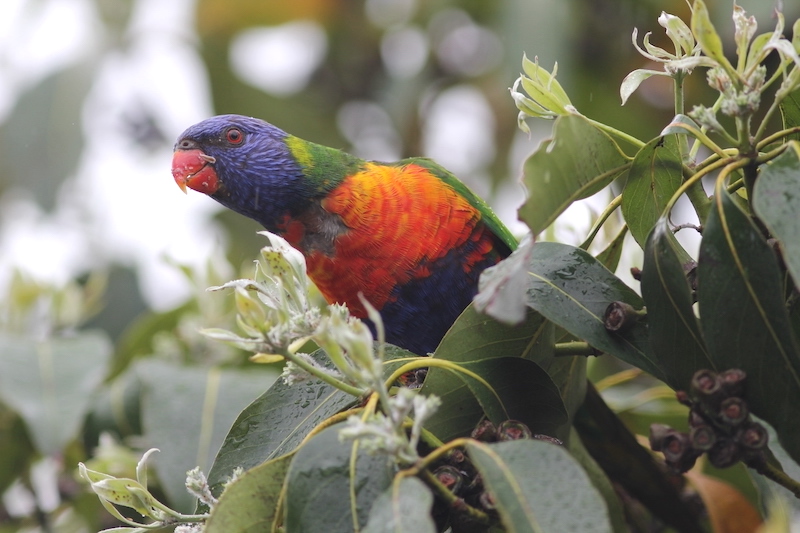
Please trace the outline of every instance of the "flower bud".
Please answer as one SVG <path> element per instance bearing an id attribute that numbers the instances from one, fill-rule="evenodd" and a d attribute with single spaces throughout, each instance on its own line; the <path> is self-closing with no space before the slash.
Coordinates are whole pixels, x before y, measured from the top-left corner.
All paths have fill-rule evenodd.
<path id="1" fill-rule="evenodd" d="M 757 29 L 757 22 L 754 16 L 747 16 L 743 8 L 734 3 L 733 19 L 735 31 L 733 36 L 737 46 L 737 53 L 742 56 L 746 54 L 749 45 Z"/>

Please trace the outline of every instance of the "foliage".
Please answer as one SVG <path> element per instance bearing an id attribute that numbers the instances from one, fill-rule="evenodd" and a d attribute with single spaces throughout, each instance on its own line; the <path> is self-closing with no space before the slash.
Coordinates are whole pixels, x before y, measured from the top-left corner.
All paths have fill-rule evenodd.
<path id="1" fill-rule="evenodd" d="M 535 60 L 523 59 L 523 74 L 510 92 L 520 112 L 520 128 L 531 118 L 553 120 L 553 134 L 524 163 L 524 182 L 529 194 L 519 213 L 532 233 L 509 259 L 485 273 L 480 292 L 429 358 L 382 343 L 380 315 L 370 314 L 378 335 L 338 304 L 320 308 L 306 277 L 302 255 L 269 233 L 252 278 L 222 281 L 212 271 L 205 276 L 214 290 L 158 324 L 139 323 L 152 358 L 113 352 L 106 334 L 79 327 L 96 310 L 96 280 L 52 290 L 18 279 L 0 333 L 0 444 L 7 458 L 0 471 L 0 489 L 14 483 L 31 486 L 30 464 L 61 456 L 100 498 L 61 510 L 60 520 L 78 514 L 96 530 L 111 525 L 96 517 L 99 504 L 128 526 L 107 531 L 143 531 L 173 526 L 176 531 L 637 531 L 664 524 L 678 531 L 751 531 L 760 520 L 754 503 L 776 531 L 788 529 L 789 507 L 799 511 L 800 425 L 791 407 L 800 399 L 800 307 L 797 188 L 800 175 L 800 22 L 794 23 L 792 42 L 784 37 L 784 17 L 778 12 L 775 31 L 756 35 L 756 20 L 734 5 L 735 61 L 730 61 L 702 0 L 694 0 L 690 22 L 662 13 L 662 25 L 674 52 L 652 44 L 649 33 L 635 49 L 664 70 L 635 69 L 619 90 L 624 105 L 648 78 L 670 78 L 674 87 L 675 116 L 655 139 L 645 140 L 583 115 L 555 77 Z M 674 400 L 676 390 L 697 393 L 705 386 L 699 376 L 746 375 L 746 387 L 735 391 L 749 428 L 758 423 L 761 447 L 768 430 L 770 453 L 760 455 L 758 471 L 739 469 L 731 478 L 735 489 L 705 475 L 703 458 L 692 473 L 668 444 L 695 437 L 655 425 L 654 439 L 672 467 L 638 444 L 629 429 L 645 418 L 696 429 L 705 426 Z M 535 241 L 569 206 L 602 190 L 615 194 L 581 246 Z M 722 400 L 712 393 L 689 400 L 679 392 L 678 399 L 696 412 L 700 404 L 720 435 L 739 438 L 734 424 L 717 412 Z M 685 110 L 684 86 L 698 71 L 718 94 L 713 104 Z M 634 288 L 614 273 L 624 246 L 643 254 Z M 626 226 L 605 250 L 589 252 L 603 226 Z M 711 465 L 729 467 L 719 461 L 720 449 L 694 442 L 691 464 L 705 451 Z M 146 434 L 149 449 L 138 463 L 131 449 L 118 442 Z M 587 382 L 588 356 L 604 354 L 592 367 L 609 364 L 606 378 Z M 689 229 L 700 236 L 698 250 L 689 249 L 675 235 Z M 685 500 L 696 490 L 708 512 L 705 522 Z M 89 460 L 78 449 L 79 434 L 100 446 Z M 230 319 L 197 333 L 197 324 L 212 314 Z M 635 417 L 637 409 L 658 403 L 657 416 Z M 419 390 L 402 386 L 411 377 L 425 376 Z M 57 312 L 43 321 L 38 310 L 51 305 Z M 627 408 L 620 395 L 636 391 Z M 675 207 L 686 196 L 691 212 Z M 149 477 L 146 462 L 157 459 Z M 279 379 L 271 369 L 282 363 Z"/>

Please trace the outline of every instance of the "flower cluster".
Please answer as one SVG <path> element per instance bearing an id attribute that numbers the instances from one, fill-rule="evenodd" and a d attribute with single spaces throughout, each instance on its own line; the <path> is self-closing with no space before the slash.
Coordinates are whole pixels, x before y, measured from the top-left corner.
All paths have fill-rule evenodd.
<path id="1" fill-rule="evenodd" d="M 711 66 L 715 64 L 711 59 L 700 55 L 701 51 L 689 26 L 679 18 L 673 15 L 662 12 L 658 19 L 658 23 L 665 29 L 668 37 L 672 42 L 675 50 L 673 53 L 654 45 L 650 41 L 651 32 L 645 33 L 641 47 L 638 43 L 638 29 L 633 29 L 632 40 L 634 46 L 641 55 L 653 62 L 663 65 L 663 70 L 643 69 L 637 69 L 628 74 L 621 84 L 620 93 L 623 106 L 629 97 L 639 86 L 645 80 L 653 76 L 666 76 L 671 77 L 680 76 L 690 73 L 695 68 L 702 65 Z"/>
<path id="2" fill-rule="evenodd" d="M 777 24 L 773 31 L 757 35 L 757 21 L 738 5 L 734 5 L 733 20 L 737 60 L 734 66 L 723 52 L 722 40 L 711 22 L 708 10 L 703 0 L 695 0 L 692 5 L 692 13 L 690 25 L 673 15 L 662 13 L 658 20 L 675 47 L 673 53 L 650 43 L 650 32 L 644 36 L 642 47 L 638 43 L 638 32 L 634 29 L 632 37 L 634 45 L 642 56 L 663 66 L 663 70 L 638 69 L 628 74 L 621 84 L 620 93 L 623 105 L 642 82 L 652 76 L 671 76 L 679 86 L 682 78 L 698 67 L 708 67 L 707 80 L 710 87 L 720 94 L 713 106 L 695 105 L 689 114 L 703 129 L 723 135 L 732 144 L 745 148 L 750 142 L 750 119 L 760 107 L 762 95 L 767 88 L 782 79 L 776 94 L 775 105 L 800 85 L 800 47 L 783 36 L 785 21 L 782 13 L 776 11 Z M 717 113 L 740 120 L 735 134 L 728 133 L 718 120 Z M 778 53 L 780 60 L 778 68 L 769 76 L 763 61 L 774 51 Z M 792 28 L 795 36 L 800 30 L 800 21 Z"/>
<path id="3" fill-rule="evenodd" d="M 322 316 L 319 308 L 310 302 L 308 280 L 303 256 L 280 237 L 267 232 L 260 232 L 270 240 L 270 245 L 261 250 L 261 259 L 257 261 L 254 279 L 240 279 L 230 281 L 220 286 L 208 288 L 211 292 L 233 288 L 237 312 L 237 323 L 246 336 L 241 336 L 221 329 L 207 329 L 202 332 L 212 338 L 235 343 L 245 349 L 262 354 L 260 361 L 269 360 L 269 355 L 281 355 L 287 351 L 293 352 L 305 342 L 319 326 Z"/>
<path id="4" fill-rule="evenodd" d="M 383 376 L 383 349 L 375 350 L 372 332 L 364 322 L 350 315 L 346 306 L 334 304 L 322 309 L 313 302 L 309 295 L 310 283 L 307 277 L 305 261 L 302 255 L 279 236 L 262 231 L 271 244 L 261 250 L 261 258 L 257 261 L 254 279 L 237 279 L 208 290 L 233 289 L 237 308 L 237 323 L 244 335 L 220 329 L 207 329 L 202 332 L 210 337 L 235 344 L 256 354 L 251 359 L 257 362 L 273 362 L 288 359 L 282 376 L 287 383 L 303 381 L 313 376 L 328 380 L 333 384 L 355 394 L 375 389 Z M 310 341 L 323 349 L 332 365 L 321 364 L 309 355 L 299 350 Z M 380 315 L 367 302 L 362 301 L 381 337 L 382 325 Z"/>
<path id="5" fill-rule="evenodd" d="M 384 413 L 376 413 L 365 419 L 352 415 L 347 421 L 347 426 L 338 433 L 342 440 L 359 440 L 368 453 L 382 453 L 392 456 L 401 464 L 412 464 L 420 458 L 417 449 L 424 424 L 437 409 L 441 403 L 440 398 L 433 396 L 426 397 L 406 388 L 401 388 L 396 395 L 388 400 L 387 405 L 383 405 Z M 412 421 L 407 431 L 408 420 Z"/>

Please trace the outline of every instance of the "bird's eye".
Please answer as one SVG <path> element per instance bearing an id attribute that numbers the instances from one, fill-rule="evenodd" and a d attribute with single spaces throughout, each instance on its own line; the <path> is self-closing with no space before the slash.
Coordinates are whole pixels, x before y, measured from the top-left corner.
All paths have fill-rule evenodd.
<path id="1" fill-rule="evenodd" d="M 244 136 L 242 132 L 237 128 L 231 128 L 226 131 L 225 137 L 227 141 L 232 144 L 237 145 L 242 143 Z"/>

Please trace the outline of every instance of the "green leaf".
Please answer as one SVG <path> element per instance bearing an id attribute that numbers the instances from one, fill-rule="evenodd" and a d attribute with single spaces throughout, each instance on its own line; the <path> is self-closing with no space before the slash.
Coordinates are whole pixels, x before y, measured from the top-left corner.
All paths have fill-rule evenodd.
<path id="1" fill-rule="evenodd" d="M 655 75 L 668 76 L 668 74 L 664 71 L 660 71 L 644 69 L 636 69 L 628 74 L 623 80 L 620 87 L 621 106 L 625 104 L 630 96 L 640 85 L 645 80 Z"/>
<path id="2" fill-rule="evenodd" d="M 688 134 L 690 133 L 686 128 L 679 126 L 683 124 L 694 130 L 701 131 L 701 127 L 691 118 L 683 114 L 677 114 L 672 120 L 661 132 L 661 136 L 666 136 L 670 134 Z"/>
<path id="3" fill-rule="evenodd" d="M 143 386 L 142 399 L 142 422 L 147 442 L 162 451 L 154 457 L 154 467 L 172 507 L 185 512 L 191 511 L 195 504 L 194 498 L 187 492 L 184 485 L 186 472 L 196 466 L 206 472 L 239 412 L 276 379 L 275 373 L 251 367 L 245 370 L 195 367 L 173 364 L 155 360 L 144 360 L 135 367 Z M 230 476 L 230 470 L 223 475 Z"/>
<path id="4" fill-rule="evenodd" d="M 486 487 L 492 496 L 506 530 L 520 532 L 554 532 L 558 531 L 611 532 L 606 504 L 586 473 L 563 447 L 536 440 L 519 440 L 489 445 L 473 441 L 467 444 L 466 448 Z"/>
<path id="5" fill-rule="evenodd" d="M 749 46 L 749 50 L 747 55 L 746 64 L 751 65 L 754 63 L 763 61 L 763 56 L 760 61 L 759 61 L 758 56 L 764 51 L 764 47 L 773 39 L 774 31 L 771 31 L 757 35 L 753 40 Z"/>
<path id="6" fill-rule="evenodd" d="M 751 478 L 759 493 L 759 499 L 762 504 L 777 499 L 784 500 L 796 513 L 800 513 L 800 500 L 788 489 L 764 476 L 756 474 L 753 470 L 748 469 Z M 800 465 L 792 459 L 780 443 L 774 428 L 759 418 L 758 422 L 766 428 L 769 436 L 769 449 L 772 456 L 770 460 L 776 466 L 794 480 L 800 479 Z"/>
<path id="7" fill-rule="evenodd" d="M 71 337 L 56 337 L 43 341 L 0 332 L 0 399 L 21 416 L 38 451 L 46 455 L 58 455 L 68 443 L 76 437 L 89 408 L 93 392 L 99 388 L 106 374 L 112 352 L 112 346 L 105 334 L 96 331 L 79 333 Z"/>
<path id="8" fill-rule="evenodd" d="M 294 450 L 312 429 L 328 418 L 355 403 L 355 398 L 319 380 L 289 385 L 279 380 L 241 412 L 234 422 L 217 455 L 208 477 L 213 492 L 218 493 L 222 484 L 237 466 L 246 470 Z"/>
<path id="9" fill-rule="evenodd" d="M 353 406 L 358 399 L 319 380 L 314 380 L 288 385 L 282 380 L 278 380 L 264 393 L 243 410 L 236 418 L 217 455 L 208 477 L 213 493 L 218 494 L 222 484 L 238 466 L 247 470 L 264 462 L 294 451 L 308 434 L 321 423 L 337 413 Z M 411 355 L 406 351 L 391 345 L 385 345 L 385 372 L 387 376 L 397 368 L 398 363 L 391 360 Z M 327 360 L 323 350 L 317 350 L 311 356 L 322 364 Z"/>
<path id="10" fill-rule="evenodd" d="M 692 7 L 691 26 L 692 32 L 705 55 L 715 60 L 727 70 L 727 72 L 732 73 L 734 69 L 725 56 L 721 39 L 719 35 L 712 24 L 708 10 L 703 0 L 694 0 Z"/>
<path id="11" fill-rule="evenodd" d="M 650 349 L 646 321 L 644 317 L 623 333 L 613 333 L 606 330 L 603 323 L 603 316 L 609 304 L 616 301 L 621 301 L 641 310 L 644 303 L 639 295 L 627 286 L 586 251 L 570 246 L 557 243 L 542 242 L 535 244 L 530 265 L 531 284 L 528 293 L 528 305 L 556 324 L 598 349 L 615 356 L 650 373 L 663 380 L 664 374 Z"/>
<path id="12" fill-rule="evenodd" d="M 721 184 L 717 186 L 711 212 L 705 228 L 700 250 L 698 272 L 698 300 L 702 331 L 711 360 L 718 369 L 739 368 L 748 374 L 747 400 L 752 411 L 775 427 L 786 450 L 797 460 L 800 456 L 800 420 L 793 411 L 783 406 L 800 403 L 800 361 L 797 343 L 792 333 L 790 320 L 783 299 L 783 279 L 774 253 L 750 219 L 736 204 Z"/>
<path id="13" fill-rule="evenodd" d="M 464 362 L 484 359 L 488 357 L 515 356 L 524 357 L 539 362 L 543 355 L 538 350 L 544 349 L 537 343 L 541 336 L 544 321 L 543 317 L 537 313 L 527 310 L 525 321 L 517 325 L 509 325 L 501 323 L 484 314 L 477 311 L 474 305 L 469 305 L 459 317 L 447 333 L 435 352 L 434 357 L 457 362 Z"/>
<path id="14" fill-rule="evenodd" d="M 755 184 L 753 195 L 753 209 L 780 244 L 784 262 L 793 278 L 796 286 L 800 286 L 800 217 L 800 190 L 797 185 L 800 181 L 800 143 L 794 141 L 786 151 L 767 165 L 761 167 L 760 175 Z"/>
<path id="15" fill-rule="evenodd" d="M 586 473 L 592 484 L 598 491 L 605 501 L 613 531 L 626 531 L 628 527 L 626 522 L 625 511 L 615 488 L 608 476 L 591 456 L 586 449 L 574 425 L 571 429 L 570 438 L 565 442 L 570 454 Z"/>
<path id="16" fill-rule="evenodd" d="M 368 520 L 362 533 L 405 533 L 409 532 L 420 533 L 434 533 L 436 528 L 431 515 L 431 510 L 433 503 L 433 496 L 430 490 L 425 484 L 415 477 L 396 477 L 390 488 L 381 494 L 375 502 L 370 512 Z"/>
<path id="17" fill-rule="evenodd" d="M 781 113 L 783 128 L 787 129 L 800 126 L 800 89 L 798 89 L 789 94 L 780 102 L 779 107 Z M 800 140 L 800 133 L 795 133 L 787 137 L 787 139 Z"/>
<path id="18" fill-rule="evenodd" d="M 27 471 L 35 457 L 36 453 L 22 419 L 18 414 L 0 403 L 0 455 L 3 459 L 0 463 L 0 493 L 4 493 L 9 486 Z"/>
<path id="19" fill-rule="evenodd" d="M 568 421 L 568 416 L 558 389 L 547 373 L 533 361 L 517 357 L 497 357 L 477 361 L 461 363 L 463 367 L 477 374 L 491 386 L 491 390 L 476 380 L 463 374 L 457 373 L 458 377 L 464 381 L 480 404 L 489 419 L 496 424 L 508 419 L 514 419 L 523 422 L 535 433 L 555 435 L 556 429 Z M 436 394 L 436 390 L 431 390 L 431 394 Z"/>
<path id="20" fill-rule="evenodd" d="M 595 256 L 597 260 L 611 272 L 615 272 L 619 264 L 622 254 L 625 238 L 628 232 L 628 227 L 624 225 L 617 235 L 606 248 Z"/>
<path id="21" fill-rule="evenodd" d="M 642 275 L 641 291 L 648 311 L 650 347 L 664 373 L 665 382 L 675 390 L 687 388 L 695 371 L 704 368 L 715 368 L 709 358 L 693 308 L 693 301 L 683 264 L 688 256 L 670 230 L 666 219 L 660 219 L 647 240 Z"/>
<path id="22" fill-rule="evenodd" d="M 111 432 L 124 438 L 142 434 L 141 423 L 141 383 L 133 372 L 127 372 L 115 379 L 108 381 L 93 395 L 90 411 L 83 428 L 83 439 L 88 444 L 97 443 L 102 432 Z M 113 373 L 113 361 L 111 365 Z"/>
<path id="23" fill-rule="evenodd" d="M 426 427 L 443 441 L 468 434 L 484 416 L 496 423 L 509 419 L 521 420 L 535 432 L 556 436 L 557 429 L 568 422 L 568 415 L 558 388 L 546 372 L 534 362 L 517 357 L 498 357 L 476 361 L 458 363 L 462 367 L 479 375 L 489 386 L 459 372 L 449 371 L 443 376 L 440 368 L 430 368 L 422 393 L 439 396 L 443 404 L 428 420 Z"/>
<path id="24" fill-rule="evenodd" d="M 529 311 L 526 321 L 516 326 L 505 325 L 475 311 L 474 306 L 469 306 L 454 324 L 437 349 L 433 357 L 463 364 L 481 360 L 483 365 L 493 365 L 486 360 L 493 358 L 523 357 L 535 362 L 542 368 L 532 368 L 519 378 L 510 378 L 526 390 L 541 382 L 542 394 L 549 394 L 552 389 L 552 381 L 542 369 L 550 372 L 559 371 L 559 388 L 569 388 L 569 398 L 574 398 L 582 392 L 569 380 L 572 374 L 568 371 L 573 369 L 571 358 L 553 358 L 552 353 L 552 339 L 545 337 L 547 328 L 541 316 Z M 427 427 L 443 441 L 468 434 L 485 414 L 484 409 L 467 383 L 455 373 L 431 366 L 421 391 L 423 395 L 435 394 L 444 401 L 428 422 Z M 493 381 L 502 381 L 497 386 L 502 390 L 507 387 L 502 382 L 504 373 L 518 363 L 510 363 L 505 369 L 502 362 L 488 377 Z M 513 399 L 514 393 L 509 389 L 513 411 L 514 404 L 525 405 L 528 401 L 523 397 Z M 574 371 L 579 373 L 582 366 L 578 364 Z M 489 371 L 488 367 L 477 372 Z"/>
<path id="25" fill-rule="evenodd" d="M 523 181 L 528 192 L 528 198 L 519 211 L 519 216 L 530 228 L 534 236 L 546 228 L 573 202 L 596 193 L 627 170 L 628 159 L 611 137 L 580 116 L 569 115 L 560 117 L 555 120 L 552 140 L 544 141 L 525 163 Z"/>
<path id="26" fill-rule="evenodd" d="M 657 221 L 664 211 L 670 199 L 682 183 L 682 166 L 675 135 L 654 138 L 637 153 L 630 168 L 622 195 L 622 213 L 632 235 L 642 248 L 645 243 L 648 235 Z"/>
<path id="27" fill-rule="evenodd" d="M 283 488 L 283 484 L 294 454 L 287 454 L 262 464 L 244 473 L 226 488 L 206 523 L 204 533 L 257 533 L 271 530 L 273 524 L 278 514 L 278 502 Z"/>
<path id="28" fill-rule="evenodd" d="M 286 531 L 301 531 L 350 532 L 365 524 L 374 502 L 391 484 L 393 473 L 389 459 L 383 455 L 368 455 L 363 452 L 354 453 L 355 442 L 340 442 L 338 434 L 344 424 L 337 424 L 326 429 L 313 437 L 297 451 L 288 472 L 286 482 L 285 515 L 284 525 Z"/>

